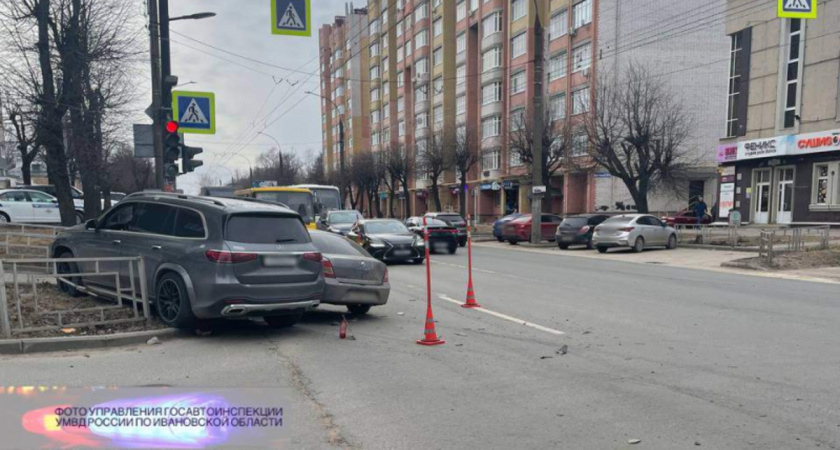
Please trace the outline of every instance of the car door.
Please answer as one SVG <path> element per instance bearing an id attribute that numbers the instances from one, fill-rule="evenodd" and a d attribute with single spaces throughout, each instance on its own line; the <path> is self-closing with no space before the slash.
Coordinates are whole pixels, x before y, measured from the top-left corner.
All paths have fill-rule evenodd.
<path id="1" fill-rule="evenodd" d="M 541 238 L 547 240 L 554 240 L 556 233 L 556 229 L 559 224 L 559 222 L 555 220 L 559 217 L 551 215 L 542 215 L 541 230 Z"/>
<path id="2" fill-rule="evenodd" d="M 95 230 L 85 231 L 86 238 L 74 251 L 77 257 L 84 258 L 122 258 L 122 245 L 131 235 L 129 230 L 134 217 L 134 209 L 138 202 L 122 203 L 113 208 L 98 222 Z M 113 291 L 116 286 L 116 278 L 112 275 L 107 276 L 93 276 L 85 278 L 85 283 L 99 286 Z M 111 273 L 121 277 L 125 270 L 121 261 L 99 261 L 100 272 Z M 95 262 L 82 263 L 85 273 L 93 273 L 96 266 Z"/>
<path id="3" fill-rule="evenodd" d="M 10 222 L 31 222 L 33 219 L 33 209 L 28 197 L 24 191 L 8 191 L 0 195 L 0 210 L 8 216 Z"/>
<path id="4" fill-rule="evenodd" d="M 655 245 L 665 245 L 668 238 L 666 229 L 662 221 L 656 217 L 651 216 L 647 217 L 651 227 L 651 234 L 653 237 Z"/>
<path id="5" fill-rule="evenodd" d="M 44 193 L 35 191 L 25 191 L 31 203 L 32 211 L 32 222 L 47 223 L 59 223 L 61 222 L 57 200 L 53 197 Z"/>
<path id="6" fill-rule="evenodd" d="M 121 257 L 143 257 L 148 282 L 149 275 L 155 273 L 157 268 L 164 262 L 176 260 L 180 255 L 184 255 L 186 251 L 181 242 L 175 239 L 174 228 L 178 211 L 176 207 L 160 203 L 140 202 L 135 205 L 133 213 L 133 219 L 129 227 L 130 232 L 125 234 L 122 239 L 121 252 Z M 140 280 L 137 264 L 125 262 L 121 267 L 120 285 L 122 289 L 129 291 L 131 286 L 132 275 L 134 278 L 135 293 L 139 294 Z M 147 285 L 150 293 L 153 286 Z"/>

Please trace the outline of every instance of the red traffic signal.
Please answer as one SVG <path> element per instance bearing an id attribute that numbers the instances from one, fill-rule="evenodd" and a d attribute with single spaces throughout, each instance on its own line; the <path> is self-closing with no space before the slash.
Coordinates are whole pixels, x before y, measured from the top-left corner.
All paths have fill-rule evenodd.
<path id="1" fill-rule="evenodd" d="M 179 130 L 179 126 L 178 122 L 174 121 L 168 121 L 166 124 L 166 131 L 169 133 L 175 133 Z"/>

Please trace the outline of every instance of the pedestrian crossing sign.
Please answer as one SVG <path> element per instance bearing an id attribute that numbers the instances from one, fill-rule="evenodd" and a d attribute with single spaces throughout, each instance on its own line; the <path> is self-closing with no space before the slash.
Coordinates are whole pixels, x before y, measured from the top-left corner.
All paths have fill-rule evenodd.
<path id="1" fill-rule="evenodd" d="M 272 26 L 272 34 L 279 35 L 302 36 L 311 37 L 311 17 L 310 0 L 271 0 Z"/>
<path id="2" fill-rule="evenodd" d="M 215 94 L 206 92 L 173 91 L 172 95 L 173 101 L 172 109 L 173 111 L 173 119 L 178 122 L 179 130 L 184 133 L 201 134 L 215 134 L 216 130 L 215 109 Z"/>
<path id="3" fill-rule="evenodd" d="M 817 19 L 817 0 L 778 0 L 778 17 L 785 18 L 813 19 Z"/>

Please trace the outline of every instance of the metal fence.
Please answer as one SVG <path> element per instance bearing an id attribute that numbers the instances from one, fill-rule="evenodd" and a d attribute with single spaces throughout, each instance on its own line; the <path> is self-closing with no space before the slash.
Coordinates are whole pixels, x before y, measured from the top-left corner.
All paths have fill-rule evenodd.
<path id="1" fill-rule="evenodd" d="M 677 224 L 675 227 L 677 231 L 678 242 L 682 243 L 697 244 L 711 244 L 728 245 L 731 247 L 737 247 L 741 241 L 741 237 L 738 227 Z"/>
<path id="2" fill-rule="evenodd" d="M 67 227 L 44 225 L 38 225 L 19 223 L 10 223 L 0 223 L 0 233 L 10 232 L 14 232 L 28 234 L 45 234 L 54 237 L 58 235 L 61 232 L 67 229 Z"/>
<path id="3" fill-rule="evenodd" d="M 799 251 L 803 251 L 808 248 L 807 243 L 812 242 L 816 243 L 813 247 L 821 250 L 825 250 L 829 249 L 830 230 L 830 225 L 822 225 L 824 226 L 801 227 L 797 227 L 790 229 L 790 237 L 787 241 L 787 250 L 795 252 Z M 788 235 L 787 230 L 785 230 L 785 238 Z"/>
<path id="4" fill-rule="evenodd" d="M 48 330 L 58 330 L 68 327 L 81 327 L 145 321 L 150 321 L 150 311 L 146 284 L 145 265 L 142 257 L 124 257 L 122 258 L 64 258 L 58 259 L 42 258 L 0 260 L 0 277 L 3 281 L 0 285 L 0 335 L 8 339 L 13 335 Z M 45 281 L 52 281 L 56 284 L 41 288 L 54 288 L 60 283 L 88 295 L 116 300 L 116 305 L 76 308 L 54 309 L 42 309 L 39 305 L 39 284 Z M 85 287 L 79 280 L 83 278 L 108 279 L 113 276 L 114 292 Z M 101 265 L 110 263 L 127 263 L 129 286 L 123 287 L 119 270 L 103 271 Z M 133 317 L 116 319 L 106 319 L 106 312 L 124 308 L 124 301 L 132 302 Z M 51 316 L 55 318 L 49 325 L 29 326 L 24 318 L 24 311 L 28 311 L 31 317 Z M 27 271 L 29 266 L 42 266 L 50 268 L 43 273 Z M 81 322 L 64 320 L 68 317 L 89 317 Z M 99 318 L 90 319 L 94 315 Z"/>

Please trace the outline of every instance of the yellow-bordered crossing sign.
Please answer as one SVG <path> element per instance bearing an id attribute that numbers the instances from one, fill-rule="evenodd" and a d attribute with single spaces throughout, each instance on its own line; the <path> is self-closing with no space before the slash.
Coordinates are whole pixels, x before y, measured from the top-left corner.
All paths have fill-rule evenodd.
<path id="1" fill-rule="evenodd" d="M 271 4 L 272 24 L 272 34 L 279 35 L 302 36 L 311 37 L 311 15 L 310 0 L 270 0 Z"/>
<path id="2" fill-rule="evenodd" d="M 778 17 L 783 18 L 817 19 L 817 6 L 818 0 L 778 0 Z"/>
<path id="3" fill-rule="evenodd" d="M 183 133 L 202 134 L 216 134 L 215 97 L 214 93 L 206 92 L 172 91 L 172 102 L 173 119 L 178 123 L 179 131 Z"/>

